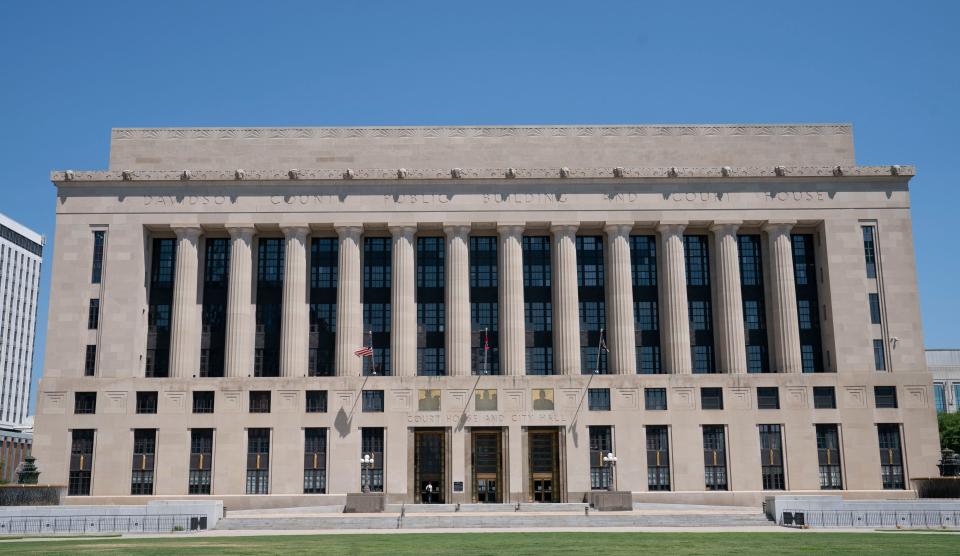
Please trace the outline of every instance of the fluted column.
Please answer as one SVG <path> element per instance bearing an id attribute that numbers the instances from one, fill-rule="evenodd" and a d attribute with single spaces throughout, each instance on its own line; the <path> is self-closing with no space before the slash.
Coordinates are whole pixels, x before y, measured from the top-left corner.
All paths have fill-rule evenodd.
<path id="1" fill-rule="evenodd" d="M 737 234 L 741 222 L 718 221 L 710 228 L 714 235 L 715 249 L 717 253 L 716 264 L 716 276 L 715 311 L 717 326 L 717 342 L 718 360 L 721 372 L 736 374 L 743 374 L 747 372 L 746 360 L 745 335 Z"/>
<path id="2" fill-rule="evenodd" d="M 556 374 L 572 375 L 581 373 L 579 316 L 575 235 L 579 226 L 564 224 L 551 226 L 553 237 L 551 253 L 552 259 L 553 348 L 554 354 L 554 370 Z"/>
<path id="3" fill-rule="evenodd" d="M 768 222 L 763 228 L 767 234 L 770 257 L 771 281 L 770 279 L 773 351 L 773 361 L 777 372 L 786 373 L 802 373 L 802 365 L 799 338 L 799 329 L 792 247 L 790 232 L 795 222 Z"/>
<path id="4" fill-rule="evenodd" d="M 392 374 L 399 376 L 415 376 L 417 372 L 416 360 L 417 334 L 417 327 L 415 297 L 415 255 L 414 240 L 417 226 L 409 225 L 389 227 L 392 235 L 391 339 Z"/>
<path id="5" fill-rule="evenodd" d="M 170 363 L 169 376 L 176 378 L 191 377 L 199 371 L 199 355 L 200 319 L 197 294 L 198 280 L 198 240 L 202 230 L 196 226 L 174 226 L 177 244 L 175 263 L 175 277 L 171 323 Z"/>
<path id="6" fill-rule="evenodd" d="M 307 252 L 306 245 L 309 229 L 306 225 L 282 226 L 285 239 L 283 296 L 282 305 L 280 367 L 281 377 L 302 377 L 307 375 L 309 328 L 309 317 L 307 299 Z"/>
<path id="7" fill-rule="evenodd" d="M 607 319 L 606 338 L 609 351 L 610 374 L 636 374 L 636 355 L 635 326 L 633 312 L 632 276 L 629 237 L 633 224 L 609 224 L 605 227 L 607 243 L 606 294 L 606 313 Z"/>
<path id="8" fill-rule="evenodd" d="M 499 328 L 499 348 L 501 359 L 501 370 L 504 375 L 524 375 L 526 370 L 525 365 L 525 350 L 526 346 L 524 300 L 522 237 L 524 225 L 498 225 L 499 239 L 498 253 L 499 287 L 498 306 L 500 319 Z"/>
<path id="9" fill-rule="evenodd" d="M 471 374 L 471 359 L 470 355 L 471 339 L 469 260 L 469 225 L 443 226 L 446 237 L 445 298 L 445 354 L 448 376 L 465 376 Z"/>
<path id="10" fill-rule="evenodd" d="M 659 251 L 661 276 L 659 292 L 660 302 L 661 337 L 662 355 L 665 373 L 688 374 L 692 372 L 686 275 L 683 234 L 686 223 L 661 223 L 657 228 L 659 235 Z"/>
<path id="11" fill-rule="evenodd" d="M 364 345 L 369 345 L 368 340 L 363 334 L 361 295 L 362 278 L 361 269 L 361 250 L 360 246 L 362 227 L 358 225 L 336 227 L 339 238 L 338 255 L 337 303 L 335 358 L 336 376 L 359 376 L 362 362 L 360 358 L 354 355 L 354 351 Z"/>
<path id="12" fill-rule="evenodd" d="M 245 377 L 252 374 L 254 345 L 255 321 L 255 307 L 252 301 L 252 241 L 255 230 L 252 225 L 226 226 L 231 237 L 230 262 L 228 285 L 228 299 L 225 348 L 225 377 Z"/>

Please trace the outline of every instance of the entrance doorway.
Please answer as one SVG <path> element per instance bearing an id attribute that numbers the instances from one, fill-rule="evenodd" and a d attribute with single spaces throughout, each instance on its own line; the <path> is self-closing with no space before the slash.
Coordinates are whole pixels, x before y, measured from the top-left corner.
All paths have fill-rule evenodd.
<path id="1" fill-rule="evenodd" d="M 475 430 L 471 433 L 472 441 L 473 499 L 474 503 L 499 503 L 503 501 L 502 492 L 503 485 L 502 476 L 502 432 L 498 428 L 488 430 Z"/>
<path id="2" fill-rule="evenodd" d="M 558 429 L 530 429 L 528 433 L 530 485 L 530 501 L 550 503 L 561 501 L 562 495 L 560 482 L 559 441 Z"/>
<path id="3" fill-rule="evenodd" d="M 424 504 L 440 504 L 445 503 L 445 431 L 441 429 L 427 429 L 425 430 L 416 430 L 414 437 L 415 448 L 414 467 L 414 476 L 416 488 L 416 502 Z"/>

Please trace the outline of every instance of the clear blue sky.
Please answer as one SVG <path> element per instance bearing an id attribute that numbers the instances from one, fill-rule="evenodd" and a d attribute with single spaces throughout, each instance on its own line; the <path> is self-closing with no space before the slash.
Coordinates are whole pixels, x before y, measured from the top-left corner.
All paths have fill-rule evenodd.
<path id="1" fill-rule="evenodd" d="M 957 223 L 960 104 L 960 3 L 952 2 L 688 2 L 520 2 L 421 2 L 196 1 L 132 2 L 3 2 L 0 17 L 0 210 L 52 238 L 55 192 L 47 177 L 51 169 L 101 169 L 106 167 L 111 126 L 211 126 L 795 122 L 852 122 L 859 164 L 917 164 L 919 174 L 912 181 L 913 218 L 926 342 L 929 347 L 960 347 L 958 281 L 960 263 L 957 235 L 940 231 Z M 41 297 L 35 380 L 42 369 L 50 265 L 46 262 Z"/>

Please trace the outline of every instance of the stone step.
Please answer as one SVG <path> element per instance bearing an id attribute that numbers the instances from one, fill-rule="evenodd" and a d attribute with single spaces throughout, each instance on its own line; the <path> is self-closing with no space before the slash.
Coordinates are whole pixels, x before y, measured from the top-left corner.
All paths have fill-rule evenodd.
<path id="1" fill-rule="evenodd" d="M 460 504 L 458 509 L 457 504 L 386 504 L 385 513 L 400 513 L 402 507 L 406 514 L 423 513 L 437 514 L 444 513 L 491 513 L 522 512 L 533 512 L 546 513 L 566 512 L 583 513 L 588 504 L 582 503 L 545 503 L 541 504 L 527 503 L 518 504 Z"/>

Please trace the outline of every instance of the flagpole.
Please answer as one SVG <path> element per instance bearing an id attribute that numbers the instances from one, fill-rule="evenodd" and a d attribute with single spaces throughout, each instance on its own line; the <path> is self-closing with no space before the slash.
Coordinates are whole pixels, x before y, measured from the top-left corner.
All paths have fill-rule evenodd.
<path id="1" fill-rule="evenodd" d="M 488 328 L 485 328 L 484 351 L 484 374 L 489 374 L 488 355 L 489 347 Z"/>
<path id="2" fill-rule="evenodd" d="M 604 329 L 602 327 L 600 330 L 600 336 L 598 346 L 597 357 L 595 369 L 594 374 L 599 374 L 600 370 L 599 368 L 600 364 L 601 353 L 605 346 L 603 337 L 604 333 Z"/>

